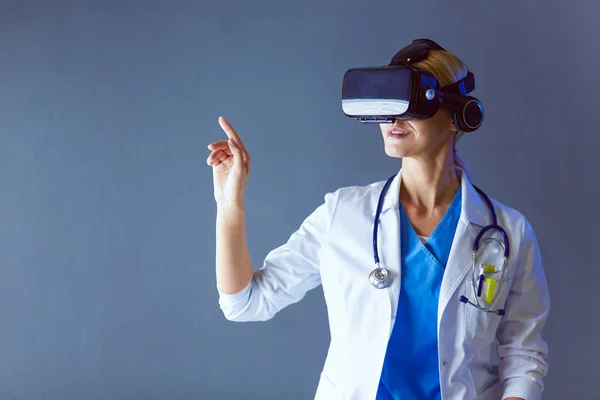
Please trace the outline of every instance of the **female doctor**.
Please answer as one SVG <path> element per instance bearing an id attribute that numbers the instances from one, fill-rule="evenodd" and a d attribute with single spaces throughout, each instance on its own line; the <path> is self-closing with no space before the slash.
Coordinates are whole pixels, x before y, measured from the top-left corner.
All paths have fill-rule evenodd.
<path id="1" fill-rule="evenodd" d="M 327 307 L 332 338 L 315 398 L 325 400 L 412 399 L 540 399 L 547 367 L 547 346 L 540 335 L 549 311 L 549 295 L 534 230 L 521 213 L 489 198 L 472 184 L 466 167 L 454 148 L 461 134 L 452 109 L 443 105 L 428 119 L 397 119 L 380 125 L 387 156 L 402 159 L 402 168 L 391 179 L 366 186 L 345 187 L 326 195 L 325 200 L 280 247 L 268 253 L 261 269 L 253 270 L 246 241 L 244 197 L 251 159 L 238 134 L 223 117 L 218 120 L 228 139 L 211 143 L 207 162 L 213 169 L 215 199 L 217 204 L 216 241 L 216 275 L 220 306 L 229 321 L 266 321 L 291 303 L 299 302 L 308 291 L 322 284 Z M 464 79 L 469 71 L 457 57 L 442 48 L 432 48 L 410 66 L 431 73 L 443 88 Z"/>

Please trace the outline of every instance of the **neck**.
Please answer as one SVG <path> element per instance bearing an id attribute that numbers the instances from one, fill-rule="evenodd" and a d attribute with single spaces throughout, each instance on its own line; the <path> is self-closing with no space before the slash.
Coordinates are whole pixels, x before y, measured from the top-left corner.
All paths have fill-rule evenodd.
<path id="1" fill-rule="evenodd" d="M 404 158 L 402 161 L 400 198 L 404 204 L 409 204 L 423 210 L 432 211 L 441 206 L 449 205 L 460 187 L 460 182 L 454 162 L 454 149 L 449 149 L 451 151 L 431 157 L 416 157 Z"/>

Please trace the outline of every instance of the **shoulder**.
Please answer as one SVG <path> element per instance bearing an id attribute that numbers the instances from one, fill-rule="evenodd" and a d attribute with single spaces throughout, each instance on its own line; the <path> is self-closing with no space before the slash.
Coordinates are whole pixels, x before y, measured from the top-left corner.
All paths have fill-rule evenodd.
<path id="1" fill-rule="evenodd" d="M 363 185 L 356 185 L 340 187 L 334 191 L 327 194 L 326 197 L 331 196 L 335 197 L 339 202 L 354 202 L 362 200 L 360 199 L 370 198 L 374 196 L 378 196 L 384 185 L 386 181 L 379 181 Z"/>
<path id="2" fill-rule="evenodd" d="M 501 225 L 513 239 L 517 239 L 515 244 L 520 246 L 523 241 L 536 243 L 536 239 L 533 227 L 524 213 L 493 198 L 490 198 L 497 214 L 499 226 Z"/>
<path id="3" fill-rule="evenodd" d="M 379 195 L 386 181 L 379 181 L 363 185 L 356 185 L 339 187 L 336 189 L 327 193 L 324 197 L 325 201 L 321 206 L 324 210 L 324 215 L 331 221 L 336 217 L 337 219 L 342 218 L 353 218 L 363 214 L 367 215 L 371 215 L 371 213 L 376 207 Z"/>
<path id="4" fill-rule="evenodd" d="M 515 208 L 508 205 L 494 198 L 489 197 L 499 217 L 501 217 L 512 222 L 524 222 L 526 219 L 525 215 L 520 211 Z"/>

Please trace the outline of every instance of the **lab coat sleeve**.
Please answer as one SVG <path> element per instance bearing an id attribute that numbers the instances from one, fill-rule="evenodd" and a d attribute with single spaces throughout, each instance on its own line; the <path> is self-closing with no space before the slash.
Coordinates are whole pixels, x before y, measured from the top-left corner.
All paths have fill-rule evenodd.
<path id="1" fill-rule="evenodd" d="M 316 287 L 321 283 L 320 270 L 320 258 L 321 248 L 329 230 L 338 199 L 338 191 L 325 195 L 325 201 L 305 219 L 298 229 L 291 235 L 286 243 L 270 252 L 266 257 L 262 267 L 254 273 L 253 278 L 248 286 L 238 293 L 232 294 L 226 294 L 219 292 L 219 304 L 227 320 L 242 322 L 251 321 L 263 321 L 271 319 L 275 314 L 287 306 L 300 301 L 308 291 Z"/>
<path id="2" fill-rule="evenodd" d="M 501 358 L 499 369 L 500 376 L 503 383 L 503 399 L 510 397 L 518 397 L 528 400 L 539 400 L 544 387 L 543 379 L 547 372 L 548 367 L 545 359 L 548 352 L 547 343 L 541 338 L 541 333 L 549 313 L 550 305 L 550 298 L 545 275 L 543 270 L 540 252 L 534 231 L 528 222 L 524 219 L 523 228 L 523 237 L 518 254 L 518 261 L 516 273 L 505 307 L 506 313 L 503 317 L 498 328 L 497 335 L 499 342 L 499 354 Z"/>

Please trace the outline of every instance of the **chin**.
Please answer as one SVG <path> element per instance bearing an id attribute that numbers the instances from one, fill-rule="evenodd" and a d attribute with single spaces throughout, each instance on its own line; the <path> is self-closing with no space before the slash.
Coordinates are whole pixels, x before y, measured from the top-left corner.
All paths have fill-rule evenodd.
<path id="1" fill-rule="evenodd" d="M 408 156 L 407 151 L 404 150 L 395 146 L 385 146 L 385 152 L 389 157 L 396 158 L 402 158 Z"/>

